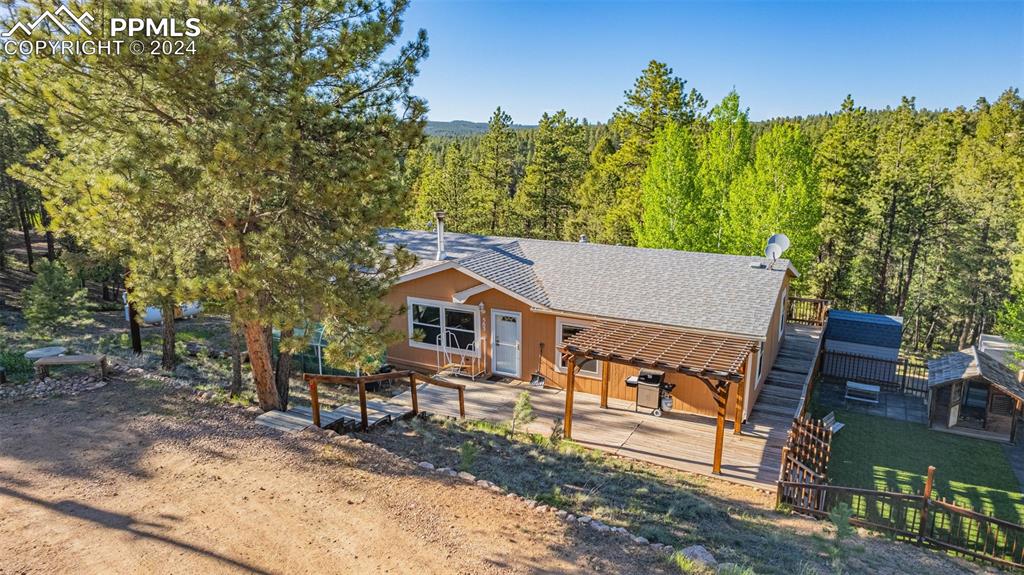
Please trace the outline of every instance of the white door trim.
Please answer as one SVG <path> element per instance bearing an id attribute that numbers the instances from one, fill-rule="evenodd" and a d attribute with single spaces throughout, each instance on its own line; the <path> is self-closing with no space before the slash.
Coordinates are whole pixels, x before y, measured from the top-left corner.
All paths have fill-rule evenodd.
<path id="1" fill-rule="evenodd" d="M 504 310 L 492 308 L 490 317 L 491 321 L 491 370 L 494 374 L 517 378 L 521 378 L 522 354 L 522 315 L 518 312 Z M 515 373 L 510 373 L 502 372 L 497 369 L 496 354 L 497 356 L 497 336 L 496 332 L 498 323 L 496 317 L 498 315 L 516 316 L 517 334 L 516 359 L 515 362 L 516 369 Z"/>

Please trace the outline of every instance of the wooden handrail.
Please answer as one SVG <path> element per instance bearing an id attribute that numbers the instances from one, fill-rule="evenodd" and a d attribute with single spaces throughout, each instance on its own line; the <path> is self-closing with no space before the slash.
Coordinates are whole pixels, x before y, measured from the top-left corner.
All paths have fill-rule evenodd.
<path id="1" fill-rule="evenodd" d="M 797 408 L 794 414 L 794 418 L 798 419 L 804 415 L 809 407 L 809 403 L 814 391 L 814 382 L 820 370 L 824 347 L 825 335 L 828 319 L 827 311 L 822 323 L 822 328 L 814 354 L 814 360 L 808 373 L 803 383 L 800 397 Z"/>
<path id="2" fill-rule="evenodd" d="M 427 384 L 450 389 L 454 389 L 458 391 L 460 417 L 465 420 L 465 385 L 447 381 L 431 377 L 416 373 L 412 373 L 410 377 L 413 382 L 413 401 L 415 407 L 415 382 L 418 380 Z"/>
<path id="3" fill-rule="evenodd" d="M 411 389 L 412 411 L 413 415 L 418 414 L 418 399 L 414 371 L 400 371 L 361 376 L 303 374 L 303 378 L 309 387 L 311 404 L 312 421 L 315 426 L 320 427 L 321 422 L 318 392 L 319 383 L 349 385 L 358 387 L 361 431 L 366 431 L 368 427 L 368 411 L 366 393 L 366 384 L 369 383 L 390 380 L 408 380 Z"/>

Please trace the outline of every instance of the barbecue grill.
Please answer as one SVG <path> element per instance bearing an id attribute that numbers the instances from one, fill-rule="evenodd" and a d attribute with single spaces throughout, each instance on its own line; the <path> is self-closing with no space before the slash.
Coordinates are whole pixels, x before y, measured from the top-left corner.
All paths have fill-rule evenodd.
<path id="1" fill-rule="evenodd" d="M 627 378 L 625 382 L 628 387 L 636 388 L 637 392 L 635 406 L 635 412 L 644 409 L 651 410 L 652 415 L 659 417 L 666 411 L 671 409 L 671 393 L 676 384 L 664 382 L 665 373 L 658 370 L 642 369 L 638 375 Z"/>

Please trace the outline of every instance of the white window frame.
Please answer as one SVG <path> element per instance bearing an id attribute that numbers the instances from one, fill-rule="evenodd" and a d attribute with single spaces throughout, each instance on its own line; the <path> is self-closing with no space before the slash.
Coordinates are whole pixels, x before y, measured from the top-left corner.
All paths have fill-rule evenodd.
<path id="1" fill-rule="evenodd" d="M 591 326 L 592 322 L 581 320 L 573 320 L 558 318 L 556 319 L 555 342 L 555 353 L 556 351 L 554 366 L 557 373 L 567 373 L 567 369 L 562 360 L 562 332 L 563 326 L 582 328 L 586 328 Z M 595 360 L 596 370 L 592 371 L 582 370 L 577 371 L 577 376 L 586 378 L 597 379 L 601 379 L 601 371 L 603 362 Z"/>
<path id="2" fill-rule="evenodd" d="M 440 350 L 471 357 L 481 357 L 481 315 L 479 306 L 457 304 L 445 301 L 411 297 L 407 297 L 407 343 L 410 347 L 435 351 Z M 436 307 L 440 308 L 441 333 L 445 333 L 446 328 L 445 321 L 445 310 L 455 310 L 474 314 L 474 347 L 472 351 L 446 346 L 446 338 L 442 338 L 444 345 L 438 346 L 433 343 L 416 341 L 413 337 L 414 327 L 412 308 L 416 304 L 420 305 Z"/>
<path id="3" fill-rule="evenodd" d="M 786 313 L 788 294 L 788 287 L 783 291 L 779 313 L 779 318 L 777 340 L 781 342 L 783 338 L 785 330 Z"/>
<path id="4" fill-rule="evenodd" d="M 763 341 L 758 347 L 756 375 L 756 384 L 760 384 L 762 375 L 763 367 L 764 351 L 765 345 Z"/>

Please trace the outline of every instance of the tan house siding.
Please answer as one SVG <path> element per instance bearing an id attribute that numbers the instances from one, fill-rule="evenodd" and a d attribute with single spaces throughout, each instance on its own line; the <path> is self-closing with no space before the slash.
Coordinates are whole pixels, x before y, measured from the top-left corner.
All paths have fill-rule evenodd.
<path id="1" fill-rule="evenodd" d="M 779 321 L 785 321 L 786 301 L 791 277 L 787 274 L 777 299 L 768 331 L 765 335 L 765 339 L 763 343 L 764 351 L 764 361 L 759 380 L 754 383 L 748 394 L 745 417 L 749 416 L 764 385 L 778 354 L 781 343 L 778 333 Z M 752 354 L 749 380 L 753 380 L 757 374 L 757 354 Z"/>
<path id="2" fill-rule="evenodd" d="M 481 358 L 485 371 L 491 374 L 491 313 L 494 309 L 520 313 L 521 320 L 520 379 L 528 380 L 531 374 L 539 370 L 545 377 L 547 387 L 564 389 L 566 376 L 556 369 L 556 328 L 560 316 L 550 313 L 534 311 L 529 304 L 496 289 L 490 289 L 468 298 L 465 304 L 477 307 L 482 303 L 483 309 L 480 314 L 482 335 L 484 343 Z M 397 308 L 406 304 L 409 297 L 451 302 L 455 294 L 481 284 L 478 280 L 453 268 L 415 279 L 396 285 L 388 295 L 388 301 Z M 715 416 L 715 403 L 709 390 L 699 379 L 677 373 L 670 373 L 667 377 L 670 382 L 677 384 L 674 393 L 674 409 L 709 416 Z M 406 313 L 401 313 L 392 320 L 392 327 L 403 335 L 402 339 L 388 348 L 388 362 L 399 366 L 424 370 L 437 369 L 437 353 L 433 350 L 410 347 L 407 338 L 408 321 Z M 610 363 L 609 397 L 630 401 L 635 400 L 635 391 L 624 384 L 626 378 L 637 373 L 637 368 Z M 577 374 L 576 391 L 593 394 L 600 394 L 600 377 Z M 762 382 L 777 352 L 776 324 L 774 320 L 766 344 L 765 365 Z M 734 385 L 730 394 L 728 418 L 733 419 L 736 390 Z M 746 416 L 752 408 L 760 383 L 746 402 Z M 587 322 L 578 318 L 562 317 L 563 321 L 577 324 Z M 776 307 L 776 319 L 782 311 L 781 300 Z"/>

